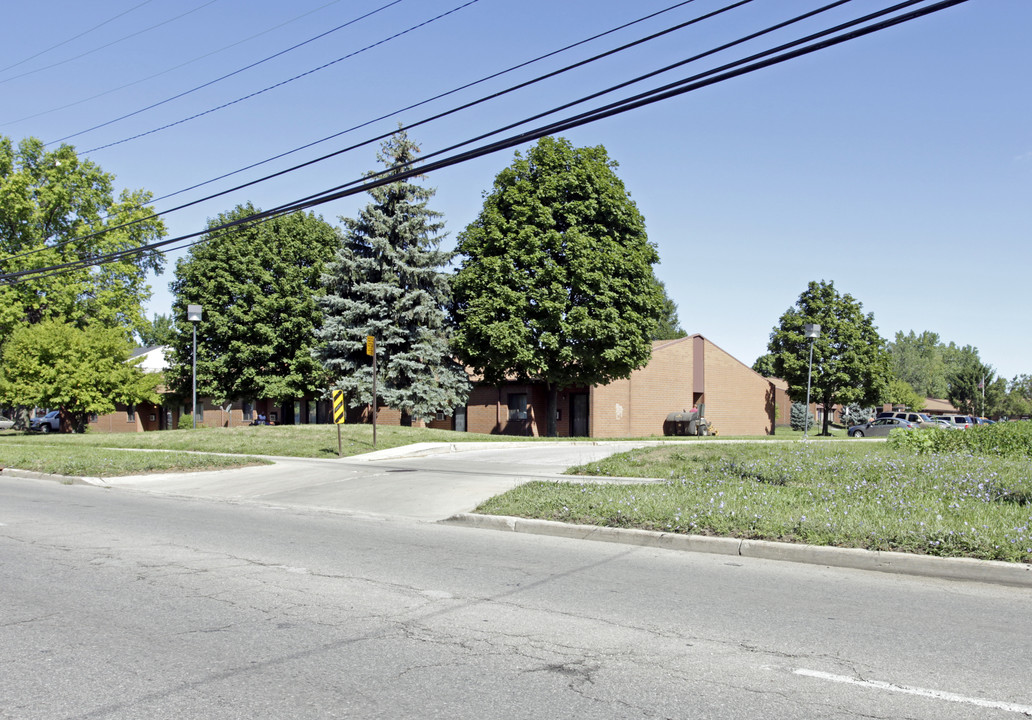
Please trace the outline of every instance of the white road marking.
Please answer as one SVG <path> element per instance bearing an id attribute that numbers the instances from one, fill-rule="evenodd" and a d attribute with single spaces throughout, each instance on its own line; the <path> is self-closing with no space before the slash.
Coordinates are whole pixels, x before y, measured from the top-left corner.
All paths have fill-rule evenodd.
<path id="1" fill-rule="evenodd" d="M 980 699 L 942 691 L 913 687 L 875 680 L 864 680 L 856 678 L 800 668 L 792 671 L 796 674 L 836 682 L 920 696 L 952 702 L 971 704 L 976 706 L 1003 710 L 1032 716 L 1032 706 Z"/>

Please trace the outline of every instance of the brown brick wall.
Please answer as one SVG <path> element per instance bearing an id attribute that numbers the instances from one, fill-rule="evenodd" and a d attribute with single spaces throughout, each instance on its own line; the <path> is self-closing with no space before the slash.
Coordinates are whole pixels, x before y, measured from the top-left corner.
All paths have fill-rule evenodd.
<path id="1" fill-rule="evenodd" d="M 705 398 L 705 414 L 720 435 L 759 435 L 772 433 L 775 398 L 774 386 L 769 381 L 718 347 L 706 340 L 705 349 L 706 375 Z"/>
<path id="2" fill-rule="evenodd" d="M 647 366 L 632 373 L 629 379 L 615 381 L 607 385 L 593 388 L 591 395 L 591 434 L 595 437 L 638 437 L 663 435 L 664 423 L 669 413 L 690 409 L 693 396 L 692 389 L 693 367 L 692 338 L 684 338 L 674 341 L 667 341 L 654 344 L 652 357 Z"/>
<path id="3" fill-rule="evenodd" d="M 670 413 L 688 410 L 698 401 L 705 403 L 705 414 L 720 434 L 767 434 L 771 433 L 775 391 L 770 382 L 701 336 L 654 343 L 652 358 L 647 366 L 632 373 L 630 378 L 593 388 L 591 394 L 591 434 L 595 437 L 639 437 L 663 435 L 665 418 Z M 701 342 L 704 361 L 701 377 L 704 384 L 701 396 L 695 393 L 694 380 L 696 375 L 694 346 Z"/>

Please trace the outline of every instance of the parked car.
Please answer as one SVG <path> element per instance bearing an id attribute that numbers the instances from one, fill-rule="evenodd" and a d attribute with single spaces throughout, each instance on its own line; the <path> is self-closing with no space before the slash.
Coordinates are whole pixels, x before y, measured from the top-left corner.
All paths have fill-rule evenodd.
<path id="1" fill-rule="evenodd" d="M 928 414 L 911 411 L 885 411 L 877 414 L 876 418 L 884 418 L 888 417 L 901 419 L 925 427 L 934 427 L 934 418 Z"/>
<path id="2" fill-rule="evenodd" d="M 29 429 L 35 431 L 46 433 L 60 430 L 60 412 L 57 410 L 53 410 L 40 417 L 31 418 L 30 422 Z"/>
<path id="3" fill-rule="evenodd" d="M 975 417 L 974 420 L 976 424 L 981 425 L 988 425 L 995 424 L 996 421 L 983 417 Z"/>
<path id="4" fill-rule="evenodd" d="M 952 427 L 956 429 L 966 429 L 972 427 L 975 423 L 974 419 L 970 416 L 962 415 L 941 415 L 938 419 L 945 421 Z"/>
<path id="5" fill-rule="evenodd" d="M 848 436 L 857 438 L 870 437 L 886 437 L 892 430 L 899 429 L 911 430 L 919 428 L 918 424 L 903 419 L 891 417 L 883 417 L 863 424 L 850 427 L 848 431 Z"/>
<path id="6" fill-rule="evenodd" d="M 4 416 L 0 415 L 0 430 L 5 430 L 13 428 L 15 424 L 15 421 Z"/>

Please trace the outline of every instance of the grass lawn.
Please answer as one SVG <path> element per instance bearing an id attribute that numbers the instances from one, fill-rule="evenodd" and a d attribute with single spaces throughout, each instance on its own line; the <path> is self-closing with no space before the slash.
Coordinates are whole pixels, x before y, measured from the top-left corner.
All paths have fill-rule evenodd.
<path id="1" fill-rule="evenodd" d="M 35 447 L 76 447 L 149 449 L 316 458 L 334 458 L 338 456 L 338 440 L 336 425 L 320 425 L 243 426 L 228 428 L 189 429 L 138 433 L 121 433 L 47 434 L 0 431 L 0 460 L 4 459 L 5 449 L 13 444 Z M 536 439 L 496 435 L 482 435 L 441 430 L 384 426 L 377 427 L 377 445 L 373 447 L 372 425 L 341 425 L 343 456 L 349 456 L 421 442 L 455 442 L 531 440 Z"/>
<path id="2" fill-rule="evenodd" d="M 246 456 L 225 456 L 172 451 L 140 452 L 86 446 L 71 448 L 67 445 L 47 445 L 40 443 L 19 443 L 5 437 L 0 439 L 0 467 L 11 468 L 75 477 L 110 477 L 158 472 L 180 472 L 222 469 L 270 463 L 268 461 Z"/>
<path id="3" fill-rule="evenodd" d="M 659 478 L 647 483 L 619 484 L 591 482 L 530 482 L 483 504 L 477 512 L 604 526 L 636 528 L 665 532 L 711 535 L 1032 563 L 1032 464 L 1029 460 L 955 454 L 915 454 L 877 441 L 725 444 L 694 443 L 690 445 L 637 450 L 570 470 L 576 474 Z"/>

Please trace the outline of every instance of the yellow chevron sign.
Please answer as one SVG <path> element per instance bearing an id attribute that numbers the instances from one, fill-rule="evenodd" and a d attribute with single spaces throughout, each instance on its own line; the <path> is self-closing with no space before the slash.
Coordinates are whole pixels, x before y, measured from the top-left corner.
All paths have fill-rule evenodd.
<path id="1" fill-rule="evenodd" d="M 333 411 L 334 423 L 339 424 L 345 424 L 345 411 L 343 393 L 340 389 L 333 391 Z"/>

